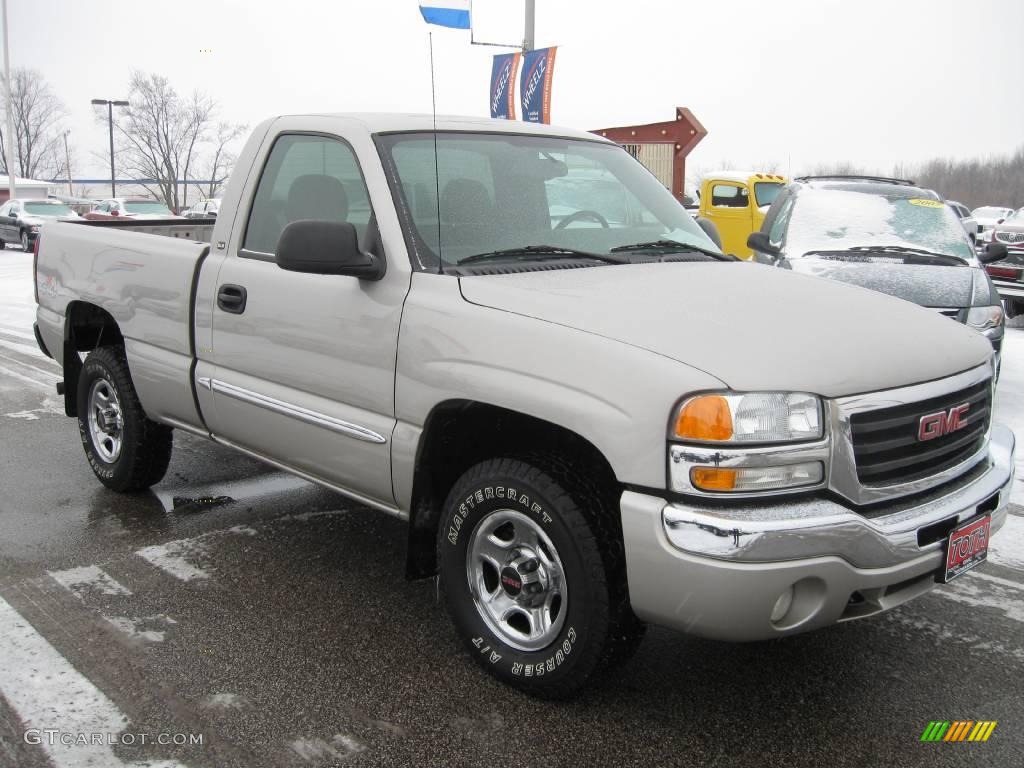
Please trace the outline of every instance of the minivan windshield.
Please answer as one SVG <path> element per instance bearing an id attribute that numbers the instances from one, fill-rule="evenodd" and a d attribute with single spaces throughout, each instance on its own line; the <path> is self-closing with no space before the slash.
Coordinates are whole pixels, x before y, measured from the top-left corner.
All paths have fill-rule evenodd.
<path id="1" fill-rule="evenodd" d="M 936 200 L 923 198 L 920 190 L 895 190 L 891 193 L 853 191 L 848 189 L 806 189 L 797 196 L 786 237 L 785 249 L 788 257 L 797 257 L 812 252 L 888 247 L 896 249 L 917 249 L 970 261 L 975 255 L 958 216 L 950 207 Z"/>
<path id="2" fill-rule="evenodd" d="M 71 208 L 64 204 L 56 201 L 50 202 L 39 201 L 37 202 L 26 202 L 24 206 L 26 213 L 39 216 L 74 216 L 75 214 Z"/>
<path id="3" fill-rule="evenodd" d="M 419 269 L 435 270 L 484 254 L 520 252 L 526 256 L 540 253 L 539 248 L 605 256 L 625 246 L 651 245 L 652 249 L 671 248 L 673 242 L 707 251 L 721 253 L 684 208 L 655 177 L 621 147 L 603 142 L 527 135 L 441 132 L 431 133 L 386 134 L 379 137 L 382 157 L 397 177 L 396 191 L 402 196 L 408 246 Z"/>

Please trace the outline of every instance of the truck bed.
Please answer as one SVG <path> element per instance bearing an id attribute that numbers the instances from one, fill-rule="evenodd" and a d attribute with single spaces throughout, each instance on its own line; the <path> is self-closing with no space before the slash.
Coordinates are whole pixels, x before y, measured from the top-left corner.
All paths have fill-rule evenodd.
<path id="1" fill-rule="evenodd" d="M 216 222 L 216 218 L 190 219 L 159 219 L 135 220 L 130 218 L 121 220 L 89 220 L 85 219 L 66 222 L 102 228 L 107 228 L 191 240 L 195 242 L 210 242 L 214 226 Z"/>
<path id="2" fill-rule="evenodd" d="M 66 318 L 82 303 L 98 307 L 113 318 L 121 332 L 135 384 L 152 417 L 192 424 L 201 423 L 191 394 L 190 373 L 195 354 L 193 323 L 196 278 L 210 245 L 203 240 L 212 234 L 212 221 L 151 220 L 136 222 L 56 222 L 45 225 L 40 236 L 36 278 L 39 305 L 38 324 L 43 340 L 57 361 L 63 363 Z"/>

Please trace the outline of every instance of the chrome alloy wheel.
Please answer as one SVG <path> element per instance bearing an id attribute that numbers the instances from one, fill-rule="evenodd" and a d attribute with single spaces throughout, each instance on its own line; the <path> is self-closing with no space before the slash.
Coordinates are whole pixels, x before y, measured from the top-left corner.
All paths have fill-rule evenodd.
<path id="1" fill-rule="evenodd" d="M 101 378 L 92 383 L 88 400 L 88 423 L 91 438 L 97 452 L 102 460 L 108 463 L 115 463 L 120 455 L 123 439 L 123 420 L 120 406 L 114 387 L 105 379 Z"/>
<path id="2" fill-rule="evenodd" d="M 508 645 L 522 651 L 537 651 L 549 645 L 560 633 L 567 611 L 567 593 L 562 563 L 549 537 L 534 519 L 517 511 L 504 509 L 496 511 L 482 519 L 473 531 L 467 552 L 467 576 L 472 597 L 477 610 L 490 630 Z"/>

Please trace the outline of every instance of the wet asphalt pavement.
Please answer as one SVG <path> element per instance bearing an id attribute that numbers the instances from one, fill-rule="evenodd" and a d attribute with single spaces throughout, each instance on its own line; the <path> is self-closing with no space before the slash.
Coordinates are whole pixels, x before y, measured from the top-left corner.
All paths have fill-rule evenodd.
<path id="1" fill-rule="evenodd" d="M 84 458 L 75 421 L 64 417 L 53 387 L 59 371 L 31 342 L 31 257 L 10 250 L 0 254 L 0 646 L 8 655 L 0 655 L 0 765 L 27 768 L 92 764 L 208 767 L 317 766 L 642 766 L 681 765 L 904 766 L 1021 766 L 1024 733 L 1024 509 L 1015 505 L 1010 523 L 995 539 L 992 559 L 977 572 L 882 616 L 772 643 L 728 646 L 652 628 L 634 658 L 569 704 L 534 701 L 487 678 L 460 647 L 429 581 L 404 581 L 405 524 L 189 435 L 177 433 L 170 471 L 153 492 L 127 496 L 108 491 L 95 480 Z M 1010 330 L 997 413 L 1024 437 L 1024 330 Z M 921 733 L 930 720 L 998 720 L 987 743 L 920 743 Z M 72 749 L 25 743 L 26 728 L 95 733 L 123 743 Z M 200 735 L 202 744 L 173 744 Z"/>

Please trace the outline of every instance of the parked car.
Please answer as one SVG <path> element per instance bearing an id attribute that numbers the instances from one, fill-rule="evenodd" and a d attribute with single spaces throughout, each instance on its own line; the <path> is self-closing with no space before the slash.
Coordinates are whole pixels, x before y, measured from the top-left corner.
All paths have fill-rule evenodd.
<path id="1" fill-rule="evenodd" d="M 934 192 L 904 180 L 870 177 L 800 177 L 779 194 L 760 231 L 749 238 L 751 247 L 763 255 L 760 261 L 790 270 L 862 286 L 922 305 L 981 332 L 999 354 L 1004 336 L 1004 319 L 1000 299 L 956 213 Z M 982 255 L 986 261 L 1002 256 L 997 248 L 992 255 Z"/>
<path id="2" fill-rule="evenodd" d="M 148 198 L 111 198 L 99 202 L 97 206 L 85 214 L 84 218 L 91 220 L 124 219 L 146 220 L 182 218 L 177 216 L 163 203 Z"/>
<path id="3" fill-rule="evenodd" d="M 215 223 L 142 223 L 92 230 L 86 222 L 47 225 L 36 258 L 37 341 L 62 367 L 64 408 L 76 417 L 87 460 L 101 483 L 122 493 L 154 485 L 169 467 L 174 429 L 219 442 L 408 522 L 407 575 L 434 577 L 468 655 L 494 677 L 540 697 L 566 697 L 631 655 L 647 622 L 721 640 L 748 641 L 786 636 L 880 613 L 925 593 L 984 561 L 989 539 L 1006 519 L 1014 465 L 1014 433 L 992 421 L 994 354 L 989 342 L 965 326 L 877 292 L 741 262 L 722 254 L 667 189 L 621 147 L 587 132 L 530 122 L 363 114 L 283 116 L 259 124 L 242 150 Z M 625 220 L 611 222 L 598 209 L 612 197 L 605 185 L 560 184 L 559 204 L 548 198 L 549 182 L 596 170 L 620 185 L 632 208 Z M 964 246 L 968 240 L 951 213 L 937 202 Z M 552 216 L 571 199 L 577 210 Z"/>
<path id="4" fill-rule="evenodd" d="M 720 236 L 723 250 L 744 259 L 750 259 L 754 255 L 747 245 L 748 234 L 759 229 L 769 207 L 787 180 L 783 176 L 769 173 L 719 171 L 706 174 L 701 181 L 698 215 L 714 224 Z"/>
<path id="5" fill-rule="evenodd" d="M 1005 258 L 987 264 L 987 270 L 1005 303 L 1008 315 L 1012 317 L 1024 314 L 1024 207 L 1016 211 L 993 229 L 991 246 L 1005 248 Z"/>
<path id="6" fill-rule="evenodd" d="M 186 211 L 182 215 L 186 218 L 216 218 L 221 202 L 221 198 L 211 198 L 213 199 L 202 200 Z"/>
<path id="7" fill-rule="evenodd" d="M 978 222 L 973 216 L 970 210 L 964 204 L 947 199 L 946 204 L 952 209 L 959 219 L 964 229 L 967 233 L 972 243 L 976 243 L 980 229 Z"/>
<path id="8" fill-rule="evenodd" d="M 978 238 L 979 242 L 990 242 L 992 238 L 992 232 L 995 226 L 1002 223 L 1003 221 L 1014 213 L 1014 209 L 1005 207 L 993 206 L 983 206 L 973 210 L 972 215 L 975 219 L 979 227 Z"/>
<path id="9" fill-rule="evenodd" d="M 45 199 L 13 199 L 0 206 L 0 242 L 4 247 L 9 243 L 19 244 L 23 251 L 30 251 L 41 227 L 47 222 L 62 218 L 77 218 L 77 214 L 67 205 L 58 201 Z"/>

